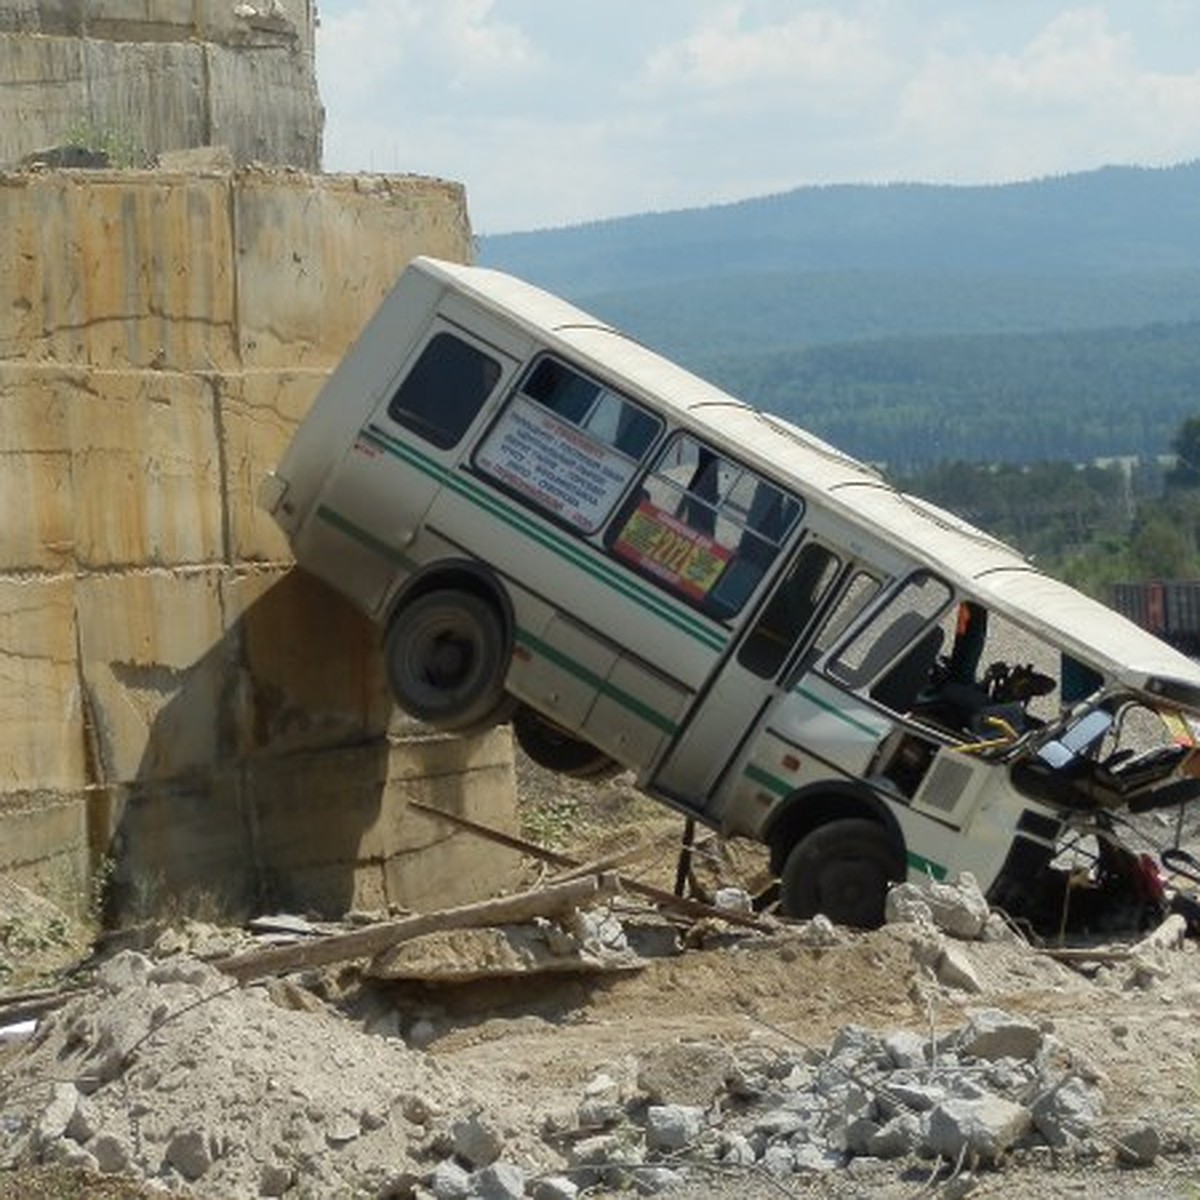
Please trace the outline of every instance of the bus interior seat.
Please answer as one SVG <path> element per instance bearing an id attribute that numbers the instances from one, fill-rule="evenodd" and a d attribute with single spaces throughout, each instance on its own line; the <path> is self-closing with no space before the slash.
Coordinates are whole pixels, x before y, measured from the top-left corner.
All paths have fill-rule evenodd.
<path id="1" fill-rule="evenodd" d="M 912 708 L 923 689 L 927 686 L 943 642 L 944 634 L 942 629 L 936 625 L 930 627 L 911 648 L 888 669 L 871 690 L 873 699 L 897 712 L 907 712 Z"/>

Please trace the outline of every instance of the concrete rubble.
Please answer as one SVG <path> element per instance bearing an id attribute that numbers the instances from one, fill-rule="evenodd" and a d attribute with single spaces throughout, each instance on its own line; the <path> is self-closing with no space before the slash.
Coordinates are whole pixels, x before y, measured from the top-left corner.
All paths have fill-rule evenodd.
<path id="1" fill-rule="evenodd" d="M 707 1172 L 746 1172 L 781 1180 L 910 1168 L 957 1173 L 1000 1168 L 1013 1158 L 1051 1151 L 1078 1160 L 1151 1167 L 1163 1150 L 1153 1123 L 1106 1123 L 1105 1080 L 1037 1020 L 982 1005 L 947 1032 L 876 1031 L 845 1024 L 827 1047 L 803 1046 L 782 1037 L 730 1045 L 703 1038 L 651 1045 L 592 1074 L 568 1106 L 553 1111 L 513 1100 L 428 1050 L 436 1036 L 399 1022 L 355 1021 L 291 979 L 243 985 L 183 951 L 158 959 L 126 949 L 100 966 L 90 989 L 47 1017 L 8 1065 L 0 1133 L 0 1163 L 55 1163 L 141 1179 L 190 1196 L 407 1195 L 426 1200 L 566 1200 L 594 1189 L 633 1189 L 646 1196 L 704 1180 Z"/>

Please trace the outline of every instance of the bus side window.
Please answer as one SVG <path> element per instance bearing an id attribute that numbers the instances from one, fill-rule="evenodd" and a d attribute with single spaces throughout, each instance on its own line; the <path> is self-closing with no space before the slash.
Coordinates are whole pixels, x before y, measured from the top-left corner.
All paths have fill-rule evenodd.
<path id="1" fill-rule="evenodd" d="M 804 510 L 800 499 L 686 434 L 678 434 L 664 447 L 651 471 L 642 479 L 632 511 L 623 508 L 605 539 L 612 552 L 646 576 L 718 619 L 729 620 L 741 611 L 777 557 Z"/>
<path id="2" fill-rule="evenodd" d="M 951 592 L 946 584 L 932 575 L 919 573 L 908 580 L 897 594 L 840 653 L 828 668 L 830 675 L 850 688 L 860 688 L 871 683 L 904 656 L 906 662 L 915 642 L 925 648 L 926 643 L 917 640 L 951 600 Z M 899 695 L 900 689 L 892 686 L 888 679 L 888 686 L 880 685 L 881 693 L 876 699 L 891 701 Z M 913 690 L 914 697 L 923 679 Z"/>
<path id="3" fill-rule="evenodd" d="M 738 660 L 746 669 L 764 678 L 770 678 L 775 675 L 827 596 L 840 571 L 841 561 L 825 547 L 815 542 L 808 542 L 803 547 L 746 638 L 738 654 Z"/>
<path id="4" fill-rule="evenodd" d="M 389 402 L 388 413 L 392 419 L 441 449 L 450 449 L 459 442 L 493 390 L 501 374 L 500 364 L 468 343 L 449 333 L 438 333 L 429 341 Z"/>
<path id="5" fill-rule="evenodd" d="M 822 657 L 841 640 L 842 636 L 879 593 L 881 586 L 879 579 L 860 569 L 854 572 L 812 632 L 810 645 L 789 672 L 787 685 L 791 686 Z"/>

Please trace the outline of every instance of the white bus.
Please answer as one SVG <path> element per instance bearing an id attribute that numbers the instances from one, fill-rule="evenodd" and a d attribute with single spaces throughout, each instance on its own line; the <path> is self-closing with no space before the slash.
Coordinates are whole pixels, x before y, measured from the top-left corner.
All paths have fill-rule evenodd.
<path id="1" fill-rule="evenodd" d="M 561 299 L 499 272 L 419 258 L 409 266 L 325 386 L 260 495 L 306 569 L 335 586 L 379 624 L 390 687 L 403 710 L 446 731 L 472 731 L 510 720 L 520 745 L 539 764 L 580 777 L 627 768 L 645 793 L 725 835 L 753 838 L 769 846 L 782 911 L 869 927 L 882 921 L 887 887 L 909 875 L 949 879 L 970 870 L 992 903 L 1037 927 L 1110 921 L 1161 907 L 1165 895 L 1151 845 L 1138 845 L 1126 813 L 1183 803 L 1198 794 L 1190 722 L 1200 719 L 1200 666 L 1105 607 L 1038 571 L 1014 550 L 943 511 L 894 489 L 875 471 L 780 418 L 756 411 Z M 1088 870 L 1060 870 L 1065 845 L 1090 853 Z"/>

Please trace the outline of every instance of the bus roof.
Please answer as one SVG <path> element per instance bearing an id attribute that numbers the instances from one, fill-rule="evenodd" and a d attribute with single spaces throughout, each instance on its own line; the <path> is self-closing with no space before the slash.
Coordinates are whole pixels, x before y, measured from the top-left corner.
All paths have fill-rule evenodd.
<path id="1" fill-rule="evenodd" d="M 758 411 L 566 301 L 514 277 L 492 270 L 422 258 L 411 265 L 528 329 L 547 345 L 560 347 L 633 394 L 651 397 L 673 410 L 681 423 L 737 447 L 738 456 L 804 495 L 813 496 L 848 521 L 902 549 L 914 562 L 928 566 L 989 608 L 1132 689 L 1200 711 L 1200 665 L 1106 606 L 1039 571 L 1013 548 L 938 507 L 893 488 L 877 471 L 782 418 Z"/>

